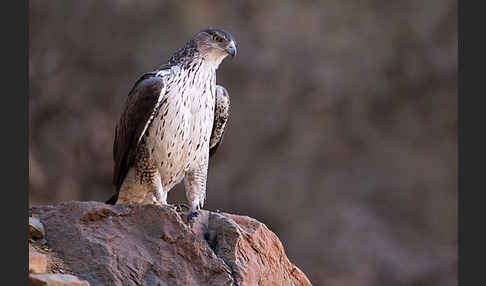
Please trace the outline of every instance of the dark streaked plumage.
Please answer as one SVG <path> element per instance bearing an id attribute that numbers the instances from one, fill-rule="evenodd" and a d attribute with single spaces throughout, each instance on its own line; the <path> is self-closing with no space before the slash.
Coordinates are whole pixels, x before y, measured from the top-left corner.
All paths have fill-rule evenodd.
<path id="1" fill-rule="evenodd" d="M 230 99 L 227 90 L 223 87 L 218 85 L 216 88 L 216 97 L 215 114 L 212 132 L 210 140 L 210 156 L 212 156 L 216 151 L 221 142 L 222 142 L 225 129 L 230 116 Z"/>
<path id="2" fill-rule="evenodd" d="M 183 179 L 188 200 L 193 211 L 204 205 L 209 154 L 213 154 L 221 142 L 226 124 L 229 117 L 229 99 L 227 91 L 222 86 L 216 86 L 216 70 L 223 59 L 228 55 L 236 55 L 236 46 L 234 38 L 227 32 L 217 29 L 206 29 L 196 34 L 183 48 L 176 51 L 166 65 L 155 71 L 144 74 L 134 85 L 128 96 L 121 116 L 115 130 L 115 137 L 113 149 L 114 163 L 114 171 L 113 182 L 116 188 L 116 194 L 106 203 L 133 202 L 166 204 L 167 192 Z"/>

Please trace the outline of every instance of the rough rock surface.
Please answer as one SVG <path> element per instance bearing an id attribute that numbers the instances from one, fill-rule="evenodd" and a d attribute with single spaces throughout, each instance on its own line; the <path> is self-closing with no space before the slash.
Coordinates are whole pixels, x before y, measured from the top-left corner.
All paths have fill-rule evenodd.
<path id="1" fill-rule="evenodd" d="M 29 285 L 32 286 L 90 286 L 90 284 L 86 281 L 79 280 L 76 276 L 71 275 L 67 274 L 52 274 L 31 274 L 29 277 Z"/>
<path id="2" fill-rule="evenodd" d="M 193 223 L 187 224 L 186 215 L 170 207 L 134 204 L 108 205 L 98 202 L 68 202 L 55 206 L 39 206 L 29 209 L 29 215 L 36 215 L 45 227 L 47 243 L 50 249 L 60 257 L 76 276 L 86 280 L 92 285 L 287 285 L 311 285 L 304 273 L 289 261 L 277 236 L 263 224 L 249 217 L 206 211 L 202 210 Z"/>
<path id="3" fill-rule="evenodd" d="M 29 244 L 29 272 L 32 273 L 43 273 L 47 272 L 47 256 L 38 252 Z"/>

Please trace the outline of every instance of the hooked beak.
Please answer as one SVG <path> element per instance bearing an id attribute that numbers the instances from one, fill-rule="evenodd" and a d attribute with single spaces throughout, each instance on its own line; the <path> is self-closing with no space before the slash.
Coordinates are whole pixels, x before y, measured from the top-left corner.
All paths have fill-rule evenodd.
<path id="1" fill-rule="evenodd" d="M 230 55 L 232 56 L 232 59 L 237 53 L 237 51 L 236 46 L 234 42 L 235 41 L 231 41 L 227 46 L 226 48 L 226 52 Z"/>

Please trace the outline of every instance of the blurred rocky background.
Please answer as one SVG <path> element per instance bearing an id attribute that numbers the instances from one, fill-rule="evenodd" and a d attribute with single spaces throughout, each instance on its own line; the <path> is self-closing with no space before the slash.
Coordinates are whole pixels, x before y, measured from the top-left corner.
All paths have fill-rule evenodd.
<path id="1" fill-rule="evenodd" d="M 211 161 L 206 208 L 250 216 L 264 222 L 281 239 L 290 260 L 305 272 L 314 285 L 457 285 L 457 279 L 457 107 L 456 103 L 457 47 L 457 2 L 452 0 L 364 1 L 165 1 L 156 0 L 136 1 L 84 1 L 29 1 L 29 71 L 30 85 L 29 108 L 29 205 L 54 204 L 69 200 L 104 201 L 112 194 L 112 147 L 115 125 L 128 92 L 140 75 L 161 65 L 196 32 L 209 26 L 225 28 L 239 41 L 237 58 L 225 60 L 218 72 L 218 82 L 228 88 L 232 103 L 232 117 L 222 145 Z M 169 192 L 169 201 L 184 201 L 183 186 Z"/>

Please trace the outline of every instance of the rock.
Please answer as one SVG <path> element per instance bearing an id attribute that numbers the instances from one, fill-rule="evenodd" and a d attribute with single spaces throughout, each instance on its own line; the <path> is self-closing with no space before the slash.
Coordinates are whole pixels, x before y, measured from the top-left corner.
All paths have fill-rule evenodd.
<path id="1" fill-rule="evenodd" d="M 45 235 L 45 231 L 43 226 L 42 224 L 37 218 L 29 217 L 29 240 L 39 240 L 43 239 Z"/>
<path id="2" fill-rule="evenodd" d="M 89 282 L 80 280 L 75 276 L 67 274 L 30 274 L 29 277 L 29 285 L 32 286 L 90 286 Z"/>
<path id="3" fill-rule="evenodd" d="M 216 254 L 224 260 L 227 265 L 229 265 L 239 285 L 311 285 L 309 281 L 303 272 L 289 261 L 285 254 L 283 247 L 278 237 L 263 224 L 249 217 L 226 214 L 211 213 L 209 223 L 209 242 Z"/>
<path id="4" fill-rule="evenodd" d="M 42 206 L 34 207 L 29 210 L 29 215 L 36 214 L 44 224 L 48 246 L 79 277 L 88 281 L 93 285 L 251 285 L 311 285 L 304 273 L 289 261 L 277 236 L 262 223 L 248 217 L 202 210 L 192 224 L 187 224 L 186 215 L 178 212 L 174 208 L 135 204 L 108 205 L 98 202 L 68 202 L 55 206 Z"/>
<path id="5" fill-rule="evenodd" d="M 38 252 L 29 244 L 29 272 L 34 273 L 43 273 L 47 272 L 47 256 Z"/>

